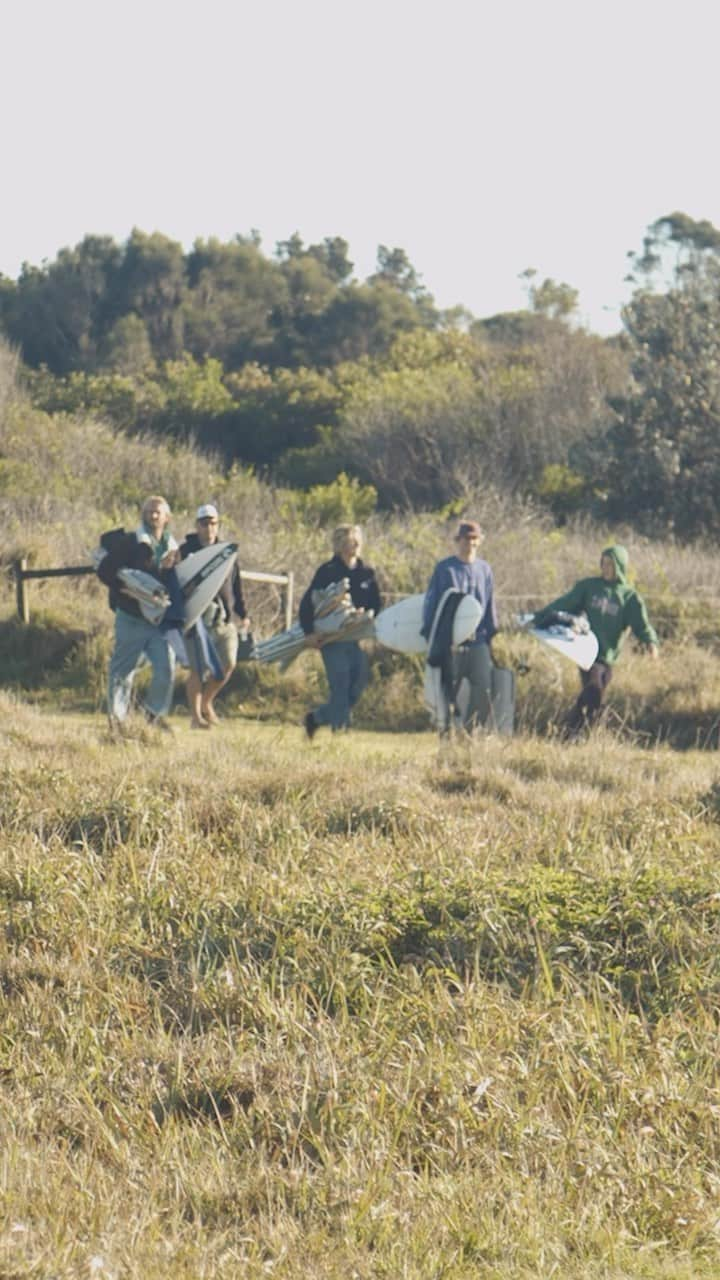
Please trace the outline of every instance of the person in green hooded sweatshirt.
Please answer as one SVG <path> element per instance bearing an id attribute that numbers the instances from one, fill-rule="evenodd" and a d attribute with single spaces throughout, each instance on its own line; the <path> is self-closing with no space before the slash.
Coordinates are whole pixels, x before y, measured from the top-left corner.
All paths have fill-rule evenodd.
<path id="1" fill-rule="evenodd" d="M 654 660 L 658 655 L 658 637 L 650 624 L 644 600 L 627 581 L 628 551 L 620 544 L 603 549 L 600 562 L 600 575 L 581 579 L 565 594 L 534 614 L 532 625 L 540 627 L 547 625 L 551 615 L 559 611 L 575 614 L 585 614 L 599 645 L 596 661 L 588 671 L 581 671 L 582 690 L 567 720 L 567 732 L 575 735 L 584 727 L 590 727 L 597 719 L 602 707 L 604 696 L 611 679 L 613 666 L 619 656 L 626 631 L 630 629 Z"/>

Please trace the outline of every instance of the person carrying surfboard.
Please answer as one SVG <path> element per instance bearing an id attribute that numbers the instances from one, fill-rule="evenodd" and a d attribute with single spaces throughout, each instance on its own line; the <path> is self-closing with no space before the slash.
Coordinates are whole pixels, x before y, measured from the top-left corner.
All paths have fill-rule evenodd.
<path id="1" fill-rule="evenodd" d="M 604 548 L 600 561 L 600 575 L 581 579 L 567 593 L 533 614 L 532 625 L 541 628 L 547 625 L 555 613 L 562 612 L 574 615 L 584 614 L 598 641 L 598 656 L 588 671 L 580 670 L 582 686 L 577 700 L 568 716 L 565 727 L 568 736 L 573 737 L 596 722 L 603 706 L 604 698 L 612 677 L 613 666 L 619 657 L 626 631 L 630 629 L 653 660 L 658 658 L 658 637 L 649 620 L 645 602 L 627 580 L 629 556 L 625 546 L 617 544 Z"/>
<path id="2" fill-rule="evenodd" d="M 491 641 L 499 629 L 494 596 L 494 577 L 490 565 L 478 555 L 483 535 L 479 522 L 469 519 L 460 521 L 455 536 L 456 553 L 436 563 L 425 596 L 421 633 L 426 639 L 430 637 L 438 605 L 445 592 L 450 590 L 473 596 L 481 606 L 482 616 L 474 634 L 470 640 L 452 652 L 450 659 L 453 687 L 458 690 L 462 681 L 467 681 L 469 697 L 463 707 L 462 719 L 463 727 L 471 730 L 492 722 L 492 668 Z"/>
<path id="3" fill-rule="evenodd" d="M 119 729 L 127 718 L 130 708 L 135 673 L 142 660 L 147 658 L 152 668 L 151 684 L 144 701 L 144 710 L 149 723 L 165 731 L 171 730 L 166 719 L 171 703 L 175 665 L 174 654 L 164 632 L 144 617 L 138 601 L 124 591 L 117 574 L 122 568 L 138 569 L 160 579 L 161 572 L 174 567 L 179 557 L 178 544 L 168 529 L 171 509 L 163 496 L 151 494 L 142 505 L 140 526 L 129 534 L 123 529 L 112 530 L 101 539 L 101 552 L 97 562 L 97 574 L 109 589 L 109 604 L 115 615 L 115 634 L 108 675 L 108 709 L 111 731 Z"/>
<path id="4" fill-rule="evenodd" d="M 358 525 L 342 524 L 333 531 L 333 556 L 317 569 L 299 605 L 299 620 L 305 635 L 306 646 L 320 649 L 329 685 L 329 698 L 324 704 L 307 712 L 304 721 L 306 735 L 310 741 L 321 726 L 329 724 L 333 732 L 350 727 L 351 712 L 368 683 L 369 670 L 367 657 L 356 640 L 324 641 L 322 634 L 314 630 L 315 618 L 313 592 L 323 590 L 333 584 L 347 580 L 352 604 L 356 609 L 378 613 L 383 605 L 374 571 L 359 558 L 362 547 L 362 531 Z"/>
<path id="5" fill-rule="evenodd" d="M 200 660 L 192 635 L 186 636 L 186 648 L 190 669 L 186 690 L 187 699 L 191 714 L 191 728 L 208 729 L 220 721 L 214 706 L 215 697 L 228 681 L 236 665 L 239 642 L 238 629 L 233 618 L 238 619 L 244 632 L 249 629 L 250 623 L 243 595 L 240 572 L 236 562 L 220 590 L 202 614 L 202 621 L 213 648 L 212 657 L 217 660 L 217 671 L 209 670 Z M 197 509 L 195 531 L 188 534 L 180 548 L 181 560 L 205 547 L 213 545 L 219 540 L 219 512 L 212 503 L 204 503 Z"/>

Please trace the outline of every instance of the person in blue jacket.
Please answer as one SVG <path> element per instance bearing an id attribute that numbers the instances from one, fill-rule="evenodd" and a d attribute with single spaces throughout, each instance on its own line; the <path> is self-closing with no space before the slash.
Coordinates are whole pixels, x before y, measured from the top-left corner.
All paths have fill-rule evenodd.
<path id="1" fill-rule="evenodd" d="M 470 695 L 463 722 L 465 728 L 471 729 L 489 724 L 492 717 L 492 667 L 491 642 L 498 630 L 498 625 L 494 595 L 494 580 L 491 566 L 478 555 L 483 535 L 478 521 L 469 519 L 460 521 L 455 537 L 456 553 L 436 563 L 425 596 L 421 634 L 429 638 L 438 604 L 445 592 L 450 589 L 475 597 L 482 608 L 482 616 L 473 638 L 454 652 L 452 659 L 454 685 L 457 689 L 463 679 L 468 680 Z"/>

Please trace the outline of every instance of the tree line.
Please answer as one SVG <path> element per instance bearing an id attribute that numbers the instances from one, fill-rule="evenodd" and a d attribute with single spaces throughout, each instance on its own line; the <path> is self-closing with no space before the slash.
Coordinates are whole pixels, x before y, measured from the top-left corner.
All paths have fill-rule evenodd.
<path id="1" fill-rule="evenodd" d="M 25 266 L 16 282 L 0 278 L 0 327 L 21 351 L 35 405 L 48 412 L 98 414 L 124 430 L 188 438 L 283 485 L 303 489 L 336 483 L 339 475 L 375 493 L 380 506 L 436 508 L 459 502 L 467 489 L 489 483 L 547 502 L 560 521 L 577 511 L 685 538 L 720 533 L 720 231 L 679 212 L 655 221 L 631 263 L 634 288 L 620 336 L 604 340 L 577 326 L 577 293 L 569 286 L 527 274 L 528 306 L 522 311 L 478 320 L 462 310 L 440 312 L 402 249 L 379 248 L 376 272 L 363 283 L 354 280 L 346 241 L 336 237 L 308 247 L 295 235 L 267 258 L 256 236 L 197 243 L 187 255 L 172 239 L 135 231 L 124 245 L 92 235 L 40 268 Z"/>
<path id="2" fill-rule="evenodd" d="M 29 366 L 45 365 L 55 375 L 106 370 L 129 373 L 188 354 L 197 360 L 216 358 L 230 371 L 254 361 L 268 367 L 324 367 L 384 351 L 396 334 L 418 327 L 435 328 L 443 318 L 402 249 L 378 246 L 376 271 L 364 282 L 355 281 L 346 241 L 337 236 L 309 246 L 296 234 L 278 245 L 273 256 L 264 254 L 258 235 L 237 236 L 229 242 L 198 240 L 190 252 L 163 234 L 134 230 L 124 245 L 107 236 L 87 235 L 76 247 L 63 249 L 54 260 L 39 267 L 25 264 L 16 282 L 0 276 L 0 322 L 7 336 L 20 346 Z"/>

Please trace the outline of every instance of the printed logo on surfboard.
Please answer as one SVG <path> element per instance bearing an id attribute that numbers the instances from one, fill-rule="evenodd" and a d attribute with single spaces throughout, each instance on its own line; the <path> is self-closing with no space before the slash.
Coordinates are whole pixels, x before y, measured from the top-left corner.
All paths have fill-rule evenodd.
<path id="1" fill-rule="evenodd" d="M 183 597 L 184 605 L 183 631 L 187 631 L 198 619 L 209 604 L 217 595 L 232 570 L 236 559 L 238 547 L 235 543 L 224 542 L 213 544 L 192 553 L 176 567 L 177 580 Z"/>
<path id="2" fill-rule="evenodd" d="M 193 594 L 204 581 L 216 574 L 219 569 L 225 566 L 228 561 L 236 555 L 239 545 L 229 542 L 215 545 L 212 549 L 214 554 L 208 558 L 203 558 L 203 563 L 196 568 L 191 563 L 196 556 L 203 556 L 203 551 L 194 552 L 183 562 L 178 566 L 177 571 L 182 593 L 186 600 Z M 183 582 L 182 565 L 188 566 L 191 570 L 191 575 Z M 206 548 L 205 551 L 209 551 L 211 548 Z"/>

